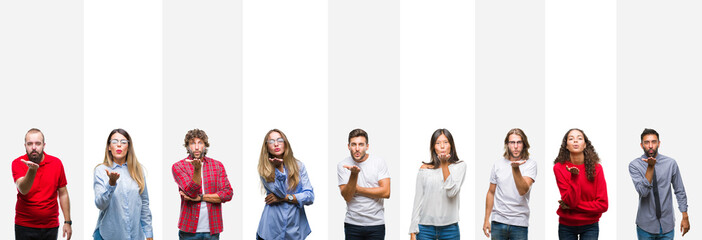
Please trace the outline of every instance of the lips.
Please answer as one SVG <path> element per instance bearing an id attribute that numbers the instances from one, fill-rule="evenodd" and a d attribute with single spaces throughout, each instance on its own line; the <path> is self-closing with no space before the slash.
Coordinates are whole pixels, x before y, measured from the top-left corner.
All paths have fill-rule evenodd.
<path id="1" fill-rule="evenodd" d="M 280 150 L 282 149 L 278 148 L 273 149 L 276 151 L 274 152 L 277 152 L 282 151 Z"/>
<path id="2" fill-rule="evenodd" d="M 118 154 L 120 154 L 124 151 L 120 150 L 116 150 L 117 155 Z"/>

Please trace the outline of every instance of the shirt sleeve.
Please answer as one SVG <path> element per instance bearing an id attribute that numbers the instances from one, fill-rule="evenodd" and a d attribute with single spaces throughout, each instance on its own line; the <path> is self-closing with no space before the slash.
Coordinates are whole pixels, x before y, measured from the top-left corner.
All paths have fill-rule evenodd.
<path id="1" fill-rule="evenodd" d="M 173 164 L 172 168 L 172 172 L 174 179 L 180 190 L 184 192 L 188 196 L 192 198 L 196 198 L 201 192 L 201 184 L 196 184 L 193 180 L 192 182 L 192 177 L 193 173 L 185 166 L 184 161 L 180 161 Z"/>
<path id="2" fill-rule="evenodd" d="M 95 203 L 96 207 L 100 210 L 105 210 L 109 206 L 112 195 L 116 189 L 116 185 L 112 187 L 109 183 L 109 178 L 106 174 L 104 165 L 100 165 L 95 168 L 94 173 L 94 183 L 93 185 L 95 197 Z"/>
<path id="3" fill-rule="evenodd" d="M 592 201 L 588 201 L 582 200 L 576 205 L 578 209 L 587 212 L 599 213 L 603 213 L 607 211 L 608 207 L 608 199 L 607 188 L 603 170 L 599 163 L 596 167 L 596 175 L 594 180 L 596 193 L 595 197 Z"/>
<path id="4" fill-rule="evenodd" d="M 523 176 L 531 178 L 534 181 L 534 183 L 537 175 L 537 164 L 535 160 L 527 160 L 527 162 L 523 174 Z"/>
<path id="5" fill-rule="evenodd" d="M 672 183 L 678 204 L 678 209 L 679 207 L 680 212 L 687 212 L 688 209 L 686 192 L 685 189 L 682 179 L 680 171 L 676 162 L 673 162 L 673 166 Z"/>
<path id="6" fill-rule="evenodd" d="M 347 169 L 343 167 L 343 163 L 345 163 L 343 161 L 338 164 L 337 165 L 337 170 L 338 186 L 345 185 L 347 184 L 350 176 L 350 170 Z"/>
<path id="7" fill-rule="evenodd" d="M 228 179 L 228 177 L 225 169 L 223 165 L 224 164 L 219 163 L 218 162 L 220 171 L 219 172 L 219 181 L 222 181 L 222 187 L 215 193 L 219 196 L 221 203 L 222 203 L 230 201 L 233 197 L 233 190 Z"/>
<path id="8" fill-rule="evenodd" d="M 14 181 L 15 182 L 17 182 L 18 179 L 25 176 L 28 168 L 25 163 L 22 162 L 20 158 L 14 160 L 11 165 L 12 167 L 12 173 Z"/>
<path id="9" fill-rule="evenodd" d="M 141 206 L 141 212 L 140 221 L 142 230 L 144 233 L 146 238 L 153 238 L 152 217 L 149 204 L 148 188 L 147 187 L 146 180 L 144 177 L 144 189 L 140 196 L 142 205 Z"/>
<path id="10" fill-rule="evenodd" d="M 498 182 L 496 171 L 496 166 L 494 166 L 498 163 L 493 163 L 490 173 L 490 175 L 489 182 L 493 184 L 497 184 Z"/>
<path id="11" fill-rule="evenodd" d="M 585 173 L 572 175 L 568 170 L 567 172 L 565 164 L 556 163 L 553 169 L 556 180 L 557 185 L 561 196 L 561 200 L 565 202 L 569 207 L 574 207 L 579 204 L 580 196 L 580 187 L 577 183 L 577 178 Z"/>
<path id="12" fill-rule="evenodd" d="M 60 169 L 59 177 L 58 182 L 58 188 L 61 188 L 66 186 L 67 185 L 67 181 L 63 164 L 59 161 L 55 161 L 59 163 Z"/>
<path id="13" fill-rule="evenodd" d="M 446 179 L 443 184 L 443 188 L 445 189 L 448 197 L 451 198 L 455 197 L 459 193 L 465 176 L 466 166 L 465 162 L 461 162 L 452 164 L 453 168 L 454 169 L 450 169 L 451 173 Z"/>
<path id="14" fill-rule="evenodd" d="M 412 213 L 411 222 L 409 230 L 409 234 L 415 233 L 419 233 L 418 223 L 419 225 L 419 217 L 424 198 L 423 195 L 424 195 L 423 186 L 424 180 L 423 175 L 423 171 L 421 168 L 417 174 L 415 190 L 415 194 Z"/>
<path id="15" fill-rule="evenodd" d="M 301 187 L 299 192 L 294 194 L 294 195 L 298 202 L 297 206 L 301 208 L 305 205 L 311 205 L 314 201 L 314 195 L 313 188 L 310 181 L 304 164 L 298 161 L 299 166 L 300 170 L 299 172 L 300 176 L 300 181 Z"/>
<path id="16" fill-rule="evenodd" d="M 271 182 L 267 182 L 266 179 L 261 176 L 260 179 L 263 185 L 267 192 L 268 193 L 272 193 L 278 197 L 280 198 L 284 198 L 286 196 L 287 192 L 287 186 L 286 184 L 287 174 L 282 173 L 276 169 L 274 169 L 275 176 L 273 181 Z"/>
<path id="17" fill-rule="evenodd" d="M 639 159 L 632 161 L 629 165 L 629 172 L 633 182 L 635 188 L 640 197 L 648 197 L 652 189 L 652 185 L 645 176 L 646 172 L 644 171 L 642 172 L 638 167 L 637 169 L 636 162 Z"/>
<path id="18" fill-rule="evenodd" d="M 383 179 L 390 178 L 390 175 L 389 170 L 385 161 L 381 159 L 377 159 L 379 160 L 378 162 L 379 166 L 378 177 L 377 181 L 379 181 Z"/>

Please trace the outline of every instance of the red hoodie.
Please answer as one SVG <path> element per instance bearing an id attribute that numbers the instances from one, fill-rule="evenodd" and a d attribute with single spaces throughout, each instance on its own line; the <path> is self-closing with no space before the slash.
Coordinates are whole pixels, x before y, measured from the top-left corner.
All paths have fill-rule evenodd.
<path id="1" fill-rule="evenodd" d="M 559 207 L 557 213 L 559 216 L 559 223 L 568 226 L 579 226 L 591 224 L 598 222 L 602 214 L 608 210 L 608 201 L 606 184 L 603 170 L 600 164 L 595 165 L 595 170 L 594 181 L 588 181 L 584 163 L 580 165 L 575 165 L 570 162 L 564 163 L 556 163 L 553 169 L 562 200 L 571 208 L 568 210 L 564 210 Z M 572 175 L 565 166 L 571 167 L 576 166 L 579 170 L 579 174 Z"/>

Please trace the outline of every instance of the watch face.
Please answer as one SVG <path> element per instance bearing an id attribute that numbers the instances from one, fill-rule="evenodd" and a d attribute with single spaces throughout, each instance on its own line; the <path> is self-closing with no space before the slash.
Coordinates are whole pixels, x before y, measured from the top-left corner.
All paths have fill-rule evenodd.
<path id="1" fill-rule="evenodd" d="M 288 195 L 288 200 L 292 201 L 293 200 L 293 196 L 292 195 Z"/>

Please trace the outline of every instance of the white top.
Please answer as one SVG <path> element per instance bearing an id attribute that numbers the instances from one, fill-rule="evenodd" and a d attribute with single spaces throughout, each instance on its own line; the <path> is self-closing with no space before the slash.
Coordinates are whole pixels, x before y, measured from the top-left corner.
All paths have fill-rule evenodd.
<path id="1" fill-rule="evenodd" d="M 417 175 L 415 196 L 414 201 L 412 217 L 409 233 L 419 233 L 418 224 L 426 225 L 441 226 L 450 225 L 459 221 L 460 189 L 464 179 L 466 168 L 465 161 L 461 161 L 448 166 L 450 174 L 444 182 L 442 168 L 432 169 L 420 169 Z"/>
<path id="2" fill-rule="evenodd" d="M 496 188 L 494 198 L 494 203 L 491 215 L 493 221 L 505 224 L 517 226 L 528 227 L 530 210 L 528 204 L 530 196 L 530 189 L 524 196 L 520 196 L 513 177 L 511 164 L 510 160 L 504 158 L 494 162 L 491 172 L 490 179 L 490 183 L 496 184 Z M 535 160 L 527 159 L 527 161 L 519 167 L 521 173 L 523 177 L 528 177 L 535 181 L 537 173 L 537 165 Z"/>
<path id="3" fill-rule="evenodd" d="M 196 232 L 210 232 L 209 219 L 209 215 L 207 207 L 207 202 L 201 200 L 200 205 L 200 210 L 199 214 L 197 227 Z M 202 177 L 202 172 L 203 168 L 200 169 L 201 177 L 201 184 L 202 192 L 204 193 L 205 182 L 205 178 Z"/>
<path id="4" fill-rule="evenodd" d="M 351 166 L 357 165 L 361 170 L 358 175 L 357 186 L 367 188 L 372 188 L 379 187 L 378 182 L 383 179 L 391 178 L 386 163 L 382 159 L 367 155 L 369 156 L 365 161 L 358 163 L 350 156 L 338 163 L 337 167 L 338 185 L 347 185 L 350 175 L 350 171 L 342 166 L 346 165 Z M 347 201 L 347 210 L 344 222 L 361 226 L 371 226 L 384 224 L 384 213 L 383 198 L 375 199 L 355 194 L 351 201 Z"/>

